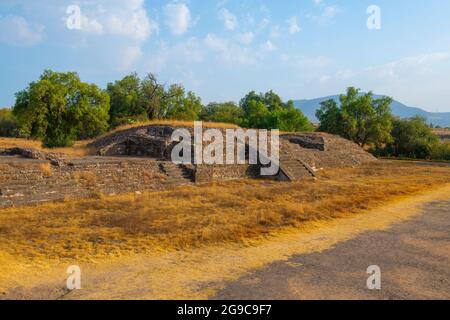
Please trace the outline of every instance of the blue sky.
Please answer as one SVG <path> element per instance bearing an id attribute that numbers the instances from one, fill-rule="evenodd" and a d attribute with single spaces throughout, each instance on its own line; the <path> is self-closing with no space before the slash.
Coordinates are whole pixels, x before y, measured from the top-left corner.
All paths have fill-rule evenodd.
<path id="1" fill-rule="evenodd" d="M 296 1 L 226 0 L 149 1 L 145 0 L 1 0 L 0 8 L 0 107 L 14 104 L 14 93 L 24 88 L 47 68 L 59 71 L 77 71 L 83 80 L 96 83 L 101 87 L 135 70 L 141 75 L 154 71 L 163 82 L 181 84 L 200 95 L 204 102 L 231 100 L 237 101 L 249 90 L 264 91 L 274 89 L 285 99 L 305 99 L 340 93 L 351 85 L 381 94 L 387 94 L 411 106 L 418 106 L 431 111 L 450 111 L 450 1 L 446 0 L 350 0 L 300 0 Z M 371 4 L 381 8 L 381 30 L 369 30 L 367 26 L 367 9 Z M 81 10 L 80 29 L 68 29 L 66 8 L 76 4 Z"/>

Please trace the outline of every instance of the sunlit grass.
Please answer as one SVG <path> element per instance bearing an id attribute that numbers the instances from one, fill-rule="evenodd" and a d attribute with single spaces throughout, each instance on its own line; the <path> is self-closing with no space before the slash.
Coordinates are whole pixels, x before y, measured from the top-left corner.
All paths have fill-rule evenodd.
<path id="1" fill-rule="evenodd" d="M 0 252 L 35 261 L 50 259 L 62 260 L 75 258 L 81 260 L 110 256 L 121 256 L 133 253 L 154 252 L 158 250 L 174 250 L 230 242 L 245 242 L 250 239 L 256 239 L 290 228 L 299 228 L 307 222 L 332 219 L 357 214 L 399 198 L 450 183 L 450 167 L 397 162 L 378 162 L 351 169 L 329 170 L 321 173 L 317 182 L 284 183 L 260 180 L 248 180 L 178 188 L 159 192 L 146 192 L 141 195 L 131 194 L 111 197 L 99 196 L 92 199 L 45 204 L 34 207 L 15 208 L 0 210 Z"/>
<path id="2" fill-rule="evenodd" d="M 44 148 L 41 141 L 37 140 L 28 139 L 12 138 L 0 137 L 0 148 L 13 148 L 18 147 L 27 148 L 31 148 L 42 151 L 52 153 L 59 153 L 64 154 L 70 156 L 85 156 L 93 153 L 93 150 L 87 147 L 89 143 L 93 141 L 89 140 L 81 141 L 76 141 L 72 147 L 58 148 Z"/>

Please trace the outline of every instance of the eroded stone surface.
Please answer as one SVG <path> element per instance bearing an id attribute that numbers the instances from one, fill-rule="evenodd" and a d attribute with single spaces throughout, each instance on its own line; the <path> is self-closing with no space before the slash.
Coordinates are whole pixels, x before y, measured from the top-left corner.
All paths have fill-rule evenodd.
<path id="1" fill-rule="evenodd" d="M 256 178 L 260 176 L 260 165 L 243 164 L 229 165 L 177 165 L 172 162 L 170 156 L 175 143 L 170 140 L 175 127 L 167 126 L 144 126 L 118 132 L 99 139 L 90 146 L 98 149 L 98 155 L 67 160 L 62 154 L 47 153 L 33 149 L 23 148 L 0 149 L 0 207 L 31 204 L 68 198 L 80 198 L 98 194 L 114 194 L 163 189 L 170 186 L 194 183 L 203 183 L 248 178 Z M 280 171 L 277 176 L 271 177 L 281 180 L 298 180 L 315 178 L 315 171 L 325 168 L 353 167 L 369 161 L 375 161 L 374 157 L 355 144 L 339 137 L 322 133 L 300 133 L 280 135 Z M 186 128 L 192 135 L 194 128 Z M 226 129 L 217 129 L 224 133 Z"/>

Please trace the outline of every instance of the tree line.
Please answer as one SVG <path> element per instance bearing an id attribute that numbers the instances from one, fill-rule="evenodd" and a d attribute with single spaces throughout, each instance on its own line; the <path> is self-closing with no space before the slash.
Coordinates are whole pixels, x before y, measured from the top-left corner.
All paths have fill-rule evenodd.
<path id="1" fill-rule="evenodd" d="M 250 92 L 237 103 L 231 102 L 202 104 L 201 99 L 194 93 L 177 84 L 167 85 L 159 82 L 155 75 L 150 73 L 141 79 L 135 72 L 107 85 L 105 90 L 96 85 L 82 82 L 76 72 L 63 73 L 46 70 L 37 81 L 31 82 L 27 88 L 16 93 L 16 100 L 12 110 L 0 110 L 0 136 L 11 136 L 40 139 L 46 147 L 69 146 L 76 140 L 93 138 L 121 125 L 147 121 L 168 119 L 190 121 L 199 120 L 211 122 L 221 122 L 235 124 L 245 128 L 270 129 L 278 129 L 285 132 L 314 131 L 313 126 L 300 110 L 295 108 L 293 101 L 284 102 L 279 95 L 272 91 L 264 93 Z M 350 87 L 345 94 L 341 95 L 338 102 L 331 100 L 322 102 L 316 114 L 321 126 L 316 130 L 339 135 L 356 143 L 379 156 L 450 160 L 450 144 L 440 142 L 423 118 L 402 119 L 393 117 L 390 106 L 393 100 L 389 97 L 375 98 L 371 92 L 362 94 L 359 89 Z"/>
<path id="2" fill-rule="evenodd" d="M 450 160 L 450 143 L 444 143 L 434 134 L 424 118 L 418 116 L 408 119 L 403 119 L 393 116 L 390 106 L 393 100 L 389 97 L 375 99 L 372 92 L 362 94 L 359 89 L 350 87 L 345 94 L 341 95 L 338 103 L 332 99 L 322 102 L 316 114 L 321 126 L 317 130 L 339 135 L 355 142 L 378 156 L 391 157 L 399 157 L 419 159 Z"/>
<path id="3" fill-rule="evenodd" d="M 175 84 L 168 86 L 159 82 L 153 73 L 141 78 L 135 73 L 126 76 L 122 79 L 108 84 L 104 91 L 96 85 L 82 82 L 76 72 L 63 73 L 46 70 L 37 81 L 31 82 L 27 88 L 17 93 L 15 104 L 11 110 L 3 110 L 0 116 L 0 135 L 15 136 L 42 140 L 45 147 L 57 147 L 70 146 L 75 140 L 92 138 L 121 125 L 152 120 L 166 119 L 192 121 L 197 120 L 231 123 L 250 128 L 275 128 L 285 131 L 307 131 L 312 129 L 312 125 L 302 113 L 295 108 L 292 101 L 285 103 L 275 92 L 260 93 L 250 92 L 237 105 L 233 102 L 202 104 L 201 100 L 194 92 L 188 91 L 181 85 Z"/>

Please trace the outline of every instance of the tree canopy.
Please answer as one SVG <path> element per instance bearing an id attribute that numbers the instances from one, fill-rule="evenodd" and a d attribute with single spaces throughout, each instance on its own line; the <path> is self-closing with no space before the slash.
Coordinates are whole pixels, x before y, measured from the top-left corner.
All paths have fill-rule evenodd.
<path id="1" fill-rule="evenodd" d="M 311 130 L 312 126 L 308 119 L 304 116 L 302 112 L 294 107 L 293 101 L 283 102 L 281 98 L 277 94 L 272 91 L 258 94 L 256 92 L 252 91 L 245 96 L 240 102 L 240 106 L 244 113 L 242 124 L 243 126 L 247 127 L 263 129 L 278 129 L 282 131 L 289 131 L 294 132 Z"/>
<path id="2" fill-rule="evenodd" d="M 16 94 L 16 102 L 13 108 L 13 112 L 19 123 L 21 136 L 39 138 L 43 140 L 45 146 L 53 147 L 70 145 L 74 139 L 91 138 L 108 130 L 109 108 L 109 96 L 95 85 L 82 82 L 76 72 L 60 73 L 47 70 L 41 76 L 39 80 L 30 84 L 28 88 Z"/>
<path id="3" fill-rule="evenodd" d="M 238 125 L 242 122 L 243 114 L 244 114 L 242 108 L 241 108 L 233 102 L 226 102 L 224 103 L 210 103 L 202 109 L 200 116 L 200 120 L 211 122 L 217 122 L 230 123 Z"/>
<path id="4" fill-rule="evenodd" d="M 392 99 L 388 97 L 374 99 L 372 91 L 366 94 L 360 93 L 360 90 L 353 87 L 349 87 L 345 95 L 340 95 L 340 106 L 333 100 L 329 100 L 321 103 L 321 106 L 316 115 L 320 122 L 320 129 L 318 130 L 340 135 L 359 144 L 362 148 L 368 144 L 381 145 L 391 140 L 392 120 L 392 115 L 390 107 Z"/>
<path id="5" fill-rule="evenodd" d="M 18 135 L 18 124 L 16 119 L 13 114 L 11 109 L 0 109 L 0 136 L 7 137 L 13 137 Z"/>
<path id="6" fill-rule="evenodd" d="M 186 92 L 183 86 L 174 84 L 167 87 L 159 82 L 154 74 L 150 73 L 142 80 L 135 72 L 116 82 L 107 84 L 107 91 L 111 99 L 111 124 L 113 127 L 121 124 L 145 120 L 165 119 L 190 120 L 197 120 L 202 107 L 200 98 L 196 96 L 193 92 Z"/>
<path id="7" fill-rule="evenodd" d="M 415 117 L 410 119 L 405 119 L 395 118 L 393 124 L 392 135 L 393 139 L 385 148 L 385 153 L 391 155 L 413 158 L 419 158 L 426 159 L 430 158 L 435 149 L 440 142 L 438 137 L 432 132 L 425 119 L 421 117 Z"/>
<path id="8" fill-rule="evenodd" d="M 113 83 L 109 83 L 106 90 L 110 98 L 110 122 L 113 127 L 124 123 L 148 119 L 142 96 L 141 80 L 136 73 L 134 73 L 124 77 L 124 78 Z"/>

